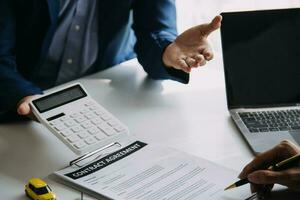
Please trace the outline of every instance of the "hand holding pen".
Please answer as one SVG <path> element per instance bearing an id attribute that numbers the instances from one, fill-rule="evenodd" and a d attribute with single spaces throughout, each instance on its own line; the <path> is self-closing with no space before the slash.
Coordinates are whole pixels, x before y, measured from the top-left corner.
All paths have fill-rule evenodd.
<path id="1" fill-rule="evenodd" d="M 293 190 L 300 191 L 300 167 L 299 163 L 300 153 L 300 148 L 294 144 L 288 141 L 284 141 L 272 149 L 264 153 L 260 154 L 251 162 L 243 169 L 239 176 L 242 180 L 228 187 L 228 188 L 232 188 L 251 182 L 251 191 L 264 194 L 273 188 L 273 186 L 275 183 L 283 185 L 288 187 Z"/>

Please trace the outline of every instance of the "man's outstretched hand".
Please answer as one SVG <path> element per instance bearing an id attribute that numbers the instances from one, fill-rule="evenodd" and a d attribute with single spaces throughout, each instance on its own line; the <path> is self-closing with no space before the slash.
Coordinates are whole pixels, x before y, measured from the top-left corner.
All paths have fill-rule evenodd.
<path id="1" fill-rule="evenodd" d="M 207 24 L 203 24 L 189 29 L 177 37 L 177 39 L 167 47 L 163 55 L 163 62 L 167 67 L 171 67 L 185 71 L 186 73 L 190 73 L 192 68 L 197 68 L 197 67 L 205 65 L 207 61 L 213 60 L 213 53 L 207 39 L 210 34 L 214 31 L 220 28 L 221 24 L 222 18 L 221 16 L 216 16 L 211 23 Z"/>

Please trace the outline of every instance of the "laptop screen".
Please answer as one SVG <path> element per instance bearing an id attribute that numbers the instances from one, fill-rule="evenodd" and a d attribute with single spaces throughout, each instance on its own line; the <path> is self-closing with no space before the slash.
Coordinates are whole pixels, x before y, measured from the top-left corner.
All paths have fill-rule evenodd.
<path id="1" fill-rule="evenodd" d="M 300 102 L 300 9 L 284 9 L 282 10 L 254 11 L 227 13 L 222 13 L 223 19 L 221 30 L 225 74 L 226 86 L 227 100 L 229 108 L 274 106 L 279 105 L 292 105 Z"/>

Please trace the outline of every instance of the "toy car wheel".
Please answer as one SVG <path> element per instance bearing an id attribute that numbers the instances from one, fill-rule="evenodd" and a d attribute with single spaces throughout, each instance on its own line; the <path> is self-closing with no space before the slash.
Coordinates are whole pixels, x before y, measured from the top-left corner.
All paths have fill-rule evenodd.
<path id="1" fill-rule="evenodd" d="M 29 195 L 27 191 L 25 189 L 25 193 L 28 198 L 32 200 L 34 199 L 30 196 Z"/>

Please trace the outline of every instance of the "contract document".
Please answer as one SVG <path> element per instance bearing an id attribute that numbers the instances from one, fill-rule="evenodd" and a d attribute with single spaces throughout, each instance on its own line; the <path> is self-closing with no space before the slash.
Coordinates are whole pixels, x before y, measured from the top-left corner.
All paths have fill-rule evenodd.
<path id="1" fill-rule="evenodd" d="M 250 196 L 249 187 L 243 189 L 243 187 L 228 192 L 223 189 L 237 180 L 237 172 L 225 168 L 204 159 L 167 147 L 152 144 L 148 144 L 138 141 L 131 141 L 130 144 L 124 145 L 119 149 L 111 153 L 106 153 L 101 157 L 81 167 L 77 167 L 71 166 L 54 173 L 55 176 L 65 184 L 87 193 L 99 199 L 132 200 L 234 200 L 245 199 Z"/>

